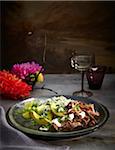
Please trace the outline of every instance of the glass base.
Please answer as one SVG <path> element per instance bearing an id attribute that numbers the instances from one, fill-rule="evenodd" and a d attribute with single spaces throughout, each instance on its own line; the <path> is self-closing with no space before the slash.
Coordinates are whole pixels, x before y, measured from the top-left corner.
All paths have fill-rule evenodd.
<path id="1" fill-rule="evenodd" d="M 83 90 L 84 91 L 76 91 L 72 94 L 75 96 L 76 96 L 89 97 L 93 95 L 93 93 L 92 92 Z"/>

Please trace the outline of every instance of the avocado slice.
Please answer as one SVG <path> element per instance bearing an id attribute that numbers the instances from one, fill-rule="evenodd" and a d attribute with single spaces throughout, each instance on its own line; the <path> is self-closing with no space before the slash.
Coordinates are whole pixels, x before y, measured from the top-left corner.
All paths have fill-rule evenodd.
<path id="1" fill-rule="evenodd" d="M 35 111 L 31 111 L 30 115 L 31 113 L 31 118 L 32 118 L 39 124 L 48 124 L 48 122 L 50 122 L 49 118 L 46 118 L 41 116 L 37 113 Z"/>
<path id="2" fill-rule="evenodd" d="M 27 102 L 24 104 L 24 109 L 28 110 L 32 110 L 31 109 L 34 103 L 34 99 L 33 101 Z"/>
<path id="3" fill-rule="evenodd" d="M 38 114 L 44 116 L 42 117 L 49 119 L 47 120 L 52 120 L 53 115 L 51 110 L 50 106 L 46 104 L 42 104 L 42 105 L 37 107 L 36 110 L 36 111 Z"/>
<path id="4" fill-rule="evenodd" d="M 58 107 L 60 106 L 55 103 L 53 101 L 50 105 L 52 112 L 56 115 L 61 117 L 62 116 L 67 113 L 66 112 L 63 108 L 63 111 L 58 112 Z"/>
<path id="5" fill-rule="evenodd" d="M 22 114 L 23 118 L 28 119 L 30 119 L 30 115 L 29 111 L 27 111 Z"/>
<path id="6" fill-rule="evenodd" d="M 38 114 L 41 114 L 46 108 L 46 104 L 41 104 L 43 105 L 37 106 L 36 110 Z"/>

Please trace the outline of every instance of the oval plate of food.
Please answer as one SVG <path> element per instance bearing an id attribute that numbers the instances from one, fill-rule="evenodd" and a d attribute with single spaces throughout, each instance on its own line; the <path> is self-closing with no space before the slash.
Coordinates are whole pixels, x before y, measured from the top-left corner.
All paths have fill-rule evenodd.
<path id="1" fill-rule="evenodd" d="M 91 99 L 87 98 L 72 96 L 68 96 L 60 95 L 58 96 L 45 97 L 31 98 L 27 99 L 18 103 L 14 105 L 8 110 L 7 115 L 7 119 L 9 124 L 15 128 L 21 131 L 29 136 L 41 139 L 53 140 L 57 140 L 75 138 L 83 136 L 91 133 L 95 131 L 104 125 L 108 119 L 109 115 L 107 108 L 103 105 Z"/>

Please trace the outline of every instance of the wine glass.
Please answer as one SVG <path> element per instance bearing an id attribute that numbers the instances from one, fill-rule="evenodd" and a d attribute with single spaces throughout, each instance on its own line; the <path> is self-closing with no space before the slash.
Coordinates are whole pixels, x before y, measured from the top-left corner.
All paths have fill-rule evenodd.
<path id="1" fill-rule="evenodd" d="M 85 73 L 90 66 L 94 63 L 95 59 L 94 54 L 87 52 L 76 52 L 72 55 L 74 56 L 71 58 L 71 66 L 75 69 L 76 69 L 81 72 L 81 90 L 79 91 L 75 91 L 73 94 L 73 95 L 85 97 L 89 97 L 92 96 L 93 93 L 89 91 L 84 90 L 84 77 Z"/>

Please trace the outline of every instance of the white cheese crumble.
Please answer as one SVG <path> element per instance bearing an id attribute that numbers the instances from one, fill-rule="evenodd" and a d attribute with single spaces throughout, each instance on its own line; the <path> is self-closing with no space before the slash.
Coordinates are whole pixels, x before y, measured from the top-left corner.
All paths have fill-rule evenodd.
<path id="1" fill-rule="evenodd" d="M 52 120 L 52 123 L 56 124 L 58 127 L 61 127 L 61 123 L 59 123 L 58 118 L 56 118 Z"/>
<path id="2" fill-rule="evenodd" d="M 48 131 L 49 129 L 45 127 L 40 127 L 39 130 L 44 131 Z"/>
<path id="3" fill-rule="evenodd" d="M 66 116 L 63 116 L 61 119 L 61 121 L 65 121 Z"/>
<path id="4" fill-rule="evenodd" d="M 73 114 L 69 114 L 69 119 L 71 122 L 74 118 L 74 114 L 72 113 Z"/>
<path id="5" fill-rule="evenodd" d="M 78 114 L 83 118 L 86 116 L 85 112 L 83 111 Z"/>

